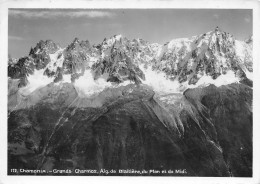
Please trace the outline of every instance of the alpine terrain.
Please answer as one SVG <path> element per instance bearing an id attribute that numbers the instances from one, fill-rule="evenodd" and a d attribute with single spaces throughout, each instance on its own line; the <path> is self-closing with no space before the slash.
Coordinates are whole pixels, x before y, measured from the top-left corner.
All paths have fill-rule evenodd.
<path id="1" fill-rule="evenodd" d="M 120 175 L 133 176 L 137 175 L 184 176 L 217 176 L 252 177 L 252 98 L 253 82 L 252 37 L 244 41 L 236 40 L 233 35 L 217 27 L 213 30 L 190 38 L 181 38 L 172 40 L 162 45 L 139 39 L 130 40 L 120 34 L 104 39 L 101 44 L 92 45 L 87 41 L 82 41 L 76 38 L 66 48 L 62 48 L 51 40 L 40 41 L 29 51 L 29 55 L 18 59 L 8 58 L 8 175 Z"/>

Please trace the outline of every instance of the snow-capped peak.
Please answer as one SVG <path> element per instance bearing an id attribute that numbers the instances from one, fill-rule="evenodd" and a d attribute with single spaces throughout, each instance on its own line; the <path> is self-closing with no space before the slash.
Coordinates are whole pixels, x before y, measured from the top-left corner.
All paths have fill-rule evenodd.
<path id="1" fill-rule="evenodd" d="M 80 86 L 84 85 L 85 78 L 92 83 L 98 86 L 95 82 L 102 78 L 102 85 L 111 87 L 110 83 L 124 83 L 128 81 L 139 83 L 144 83 L 155 87 L 164 84 L 167 86 L 172 85 L 167 91 L 176 90 L 178 85 L 189 87 L 208 84 L 225 85 L 231 82 L 236 82 L 241 80 L 246 77 L 250 78 L 252 71 L 252 44 L 236 40 L 231 34 L 227 33 L 217 27 L 212 31 L 189 38 L 180 38 L 172 40 L 163 45 L 154 43 L 150 43 L 139 38 L 131 41 L 121 35 L 115 35 L 107 39 L 97 46 L 91 46 L 88 41 L 81 41 L 75 37 L 73 42 L 64 49 L 61 48 L 50 40 L 39 42 L 34 49 L 32 49 L 28 58 L 18 60 L 17 64 L 10 64 L 8 70 L 11 78 L 23 77 L 26 86 L 26 79 L 33 81 L 32 75 L 34 70 L 41 70 L 41 72 L 36 72 L 38 78 L 39 74 L 43 74 L 50 78 L 52 82 L 72 82 L 78 84 L 80 80 Z M 109 85 L 103 83 L 108 81 Z M 152 77 L 154 74 L 157 78 Z M 92 75 L 93 79 L 89 79 Z M 89 91 L 84 88 L 84 91 Z M 36 89 L 31 87 L 29 89 Z M 21 70 L 22 72 L 16 72 Z"/>
<path id="2" fill-rule="evenodd" d="M 108 39 L 105 38 L 102 44 L 104 46 L 108 46 L 108 47 L 113 45 L 114 43 L 119 41 L 123 38 L 122 35 L 118 34 L 120 35 L 115 35 L 111 37 Z"/>
<path id="3" fill-rule="evenodd" d="M 120 33 L 119 35 L 115 35 L 114 37 L 118 42 L 122 37 L 122 35 Z"/>

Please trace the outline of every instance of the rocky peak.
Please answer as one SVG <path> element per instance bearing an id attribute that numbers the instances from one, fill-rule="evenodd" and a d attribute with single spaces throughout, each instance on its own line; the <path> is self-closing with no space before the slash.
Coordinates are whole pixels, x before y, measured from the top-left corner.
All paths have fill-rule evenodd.
<path id="1" fill-rule="evenodd" d="M 253 35 L 252 35 L 250 36 L 249 37 L 249 38 L 244 41 L 248 44 L 252 44 L 253 40 Z"/>
<path id="2" fill-rule="evenodd" d="M 72 50 L 76 48 L 79 44 L 80 42 L 78 38 L 73 38 L 75 39 L 71 42 L 73 43 L 71 43 L 67 46 L 66 50 Z"/>
<path id="3" fill-rule="evenodd" d="M 70 44 L 66 47 L 66 51 L 71 51 L 75 50 L 76 51 L 80 50 L 84 49 L 82 50 L 87 50 L 91 49 L 91 46 L 88 40 L 84 41 L 81 41 L 77 38 L 75 38 L 71 44 Z"/>
<path id="4" fill-rule="evenodd" d="M 76 38 L 78 37 L 74 38 L 73 43 L 75 43 L 75 44 L 80 42 L 78 38 Z"/>
<path id="5" fill-rule="evenodd" d="M 94 72 L 94 79 L 97 79 L 102 76 L 108 81 L 113 82 L 119 83 L 128 80 L 132 81 L 136 83 L 141 83 L 141 79 L 145 79 L 144 73 L 140 69 L 138 65 L 134 60 L 134 56 L 133 52 L 138 52 L 138 49 L 134 49 L 134 43 L 129 40 L 121 35 L 114 35 L 108 39 L 104 39 L 101 45 L 100 49 L 101 53 L 101 57 L 99 61 L 93 65 L 92 69 Z"/>
<path id="6" fill-rule="evenodd" d="M 207 47 L 214 52 L 222 52 L 224 53 L 228 51 L 227 47 L 228 48 L 232 47 L 234 44 L 235 39 L 234 39 L 233 35 L 230 34 L 221 30 L 219 27 L 216 27 L 214 31 L 212 31 L 205 33 L 201 35 L 195 40 L 195 44 L 199 47 Z"/>
<path id="7" fill-rule="evenodd" d="M 185 38 L 174 39 L 167 44 L 161 47 L 157 55 L 159 60 L 154 62 L 153 67 L 156 70 L 163 71 L 170 77 L 177 80 L 181 83 L 188 81 L 190 85 L 191 84 L 195 84 L 204 76 L 210 76 L 213 80 L 217 79 L 221 75 L 225 75 L 229 71 L 234 72 L 237 77 L 241 78 L 247 70 L 251 71 L 250 68 L 250 64 L 245 64 L 244 57 L 250 58 L 251 53 L 250 49 L 245 48 L 246 46 L 242 43 L 236 41 L 232 34 L 222 31 L 218 26 L 212 31 L 200 35 L 192 37 L 191 39 Z M 248 59 L 247 62 L 252 63 L 252 59 Z"/>
<path id="8" fill-rule="evenodd" d="M 58 45 L 51 40 L 48 40 L 44 41 L 42 40 L 35 45 L 37 46 L 33 48 L 32 47 L 30 52 L 29 55 L 32 56 L 39 54 L 44 54 L 42 53 L 48 54 L 52 54 L 54 53 L 60 48 L 59 45 Z"/>
<path id="9" fill-rule="evenodd" d="M 122 40 L 126 38 L 122 37 L 122 35 L 115 35 L 109 38 L 110 39 L 105 38 L 101 44 L 103 48 L 111 47 L 112 46 L 116 43 L 122 43 Z"/>

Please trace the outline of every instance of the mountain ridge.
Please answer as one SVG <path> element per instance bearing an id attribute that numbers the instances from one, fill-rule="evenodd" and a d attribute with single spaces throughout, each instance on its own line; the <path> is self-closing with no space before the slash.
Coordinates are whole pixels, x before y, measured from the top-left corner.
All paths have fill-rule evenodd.
<path id="1" fill-rule="evenodd" d="M 115 35 L 108 39 L 104 39 L 101 44 L 91 46 L 88 41 L 80 41 L 77 37 L 66 48 L 62 48 L 50 40 L 42 41 L 36 44 L 36 47 L 30 49 L 29 56 L 18 59 L 16 65 L 13 61 L 8 66 L 8 76 L 12 78 L 22 78 L 21 82 L 21 86 L 26 86 L 27 82 L 27 76 L 33 73 L 34 69 L 39 70 L 45 68 L 44 75 L 50 77 L 54 77 L 53 81 L 58 82 L 62 80 L 64 75 L 70 75 L 71 82 L 73 82 L 84 74 L 86 69 L 91 69 L 94 79 L 107 75 L 105 80 L 120 83 L 129 80 L 137 83 L 141 83 L 145 80 L 145 76 L 140 68 L 141 64 L 145 68 L 150 67 L 153 71 L 157 71 L 165 73 L 167 78 L 179 81 L 179 83 L 187 82 L 190 84 L 196 84 L 201 77 L 208 75 L 214 79 L 230 70 L 234 72 L 237 77 L 244 79 L 252 70 L 252 48 L 247 45 L 252 42 L 241 42 L 234 39 L 232 35 L 222 31 L 217 27 L 215 30 L 198 36 L 194 36 L 190 39 L 186 38 L 175 39 L 163 45 L 148 42 L 141 39 L 137 39 L 129 40 L 121 35 Z M 18 73 L 20 69 L 20 76 L 15 76 L 11 73 Z"/>
<path id="2" fill-rule="evenodd" d="M 8 175 L 29 175 L 33 173 L 20 172 L 12 173 L 12 168 L 19 168 L 31 170 L 45 170 L 47 173 L 35 173 L 35 175 L 79 175 L 73 171 L 77 169 L 93 169 L 96 173 L 81 173 L 80 175 L 88 175 L 103 176 L 102 169 L 115 170 L 116 173 L 108 173 L 112 176 L 154 175 L 167 176 L 177 176 L 252 177 L 252 119 L 253 115 L 252 100 L 253 89 L 252 82 L 252 40 L 247 40 L 248 43 L 235 40 L 232 35 L 226 33 L 218 28 L 212 31 L 190 38 L 175 39 L 163 45 L 151 43 L 141 39 L 129 40 L 121 35 L 116 35 L 108 39 L 104 39 L 101 44 L 92 46 L 88 41 L 81 41 L 76 38 L 66 48 L 62 48 L 50 40 L 40 42 L 30 51 L 29 55 L 18 60 L 9 59 L 8 64 Z M 148 170 L 157 170 L 161 173 L 124 174 L 117 172 L 121 169 Z M 169 173 L 163 174 L 162 170 L 184 169 L 186 173 Z M 54 169 L 70 170 L 70 173 L 53 173 Z"/>

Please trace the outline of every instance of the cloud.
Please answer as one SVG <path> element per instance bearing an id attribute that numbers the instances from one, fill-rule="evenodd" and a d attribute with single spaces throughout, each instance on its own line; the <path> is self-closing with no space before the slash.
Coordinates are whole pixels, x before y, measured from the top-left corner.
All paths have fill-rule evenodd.
<path id="1" fill-rule="evenodd" d="M 28 10 L 9 10 L 9 15 L 14 17 L 33 18 L 33 19 L 38 18 L 42 18 L 49 19 L 59 17 L 80 18 L 79 17 L 97 18 L 101 18 L 105 17 L 110 18 L 115 16 L 115 14 L 110 12 L 105 11 L 101 11 L 77 10 L 57 10 L 53 9 L 45 10 L 36 10 L 34 9 L 30 10 L 26 9 Z"/>
<path id="2" fill-rule="evenodd" d="M 16 36 L 12 36 L 10 35 L 9 34 L 8 39 L 13 40 L 18 40 L 16 41 L 24 40 L 24 38 Z"/>
<path id="3" fill-rule="evenodd" d="M 215 19 L 219 19 L 219 14 L 215 14 L 213 15 Z"/>

